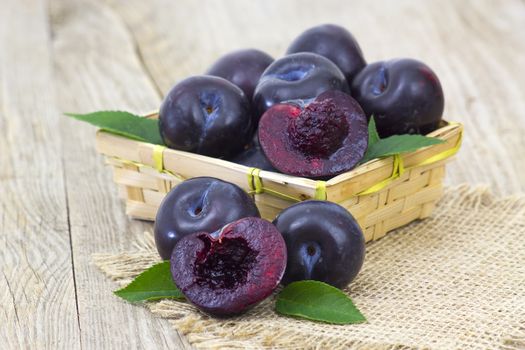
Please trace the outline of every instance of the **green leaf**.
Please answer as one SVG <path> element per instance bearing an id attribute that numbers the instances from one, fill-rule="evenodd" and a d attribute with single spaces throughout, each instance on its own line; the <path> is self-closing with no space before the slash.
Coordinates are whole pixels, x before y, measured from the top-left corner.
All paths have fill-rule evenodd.
<path id="1" fill-rule="evenodd" d="M 149 268 L 138 276 L 127 286 L 114 292 L 114 294 L 130 302 L 147 301 L 169 298 L 182 299 L 185 297 L 176 286 L 172 280 L 169 261 L 164 261 Z"/>
<path id="2" fill-rule="evenodd" d="M 395 135 L 379 140 L 375 143 L 369 146 L 363 158 L 359 163 L 366 163 L 366 162 L 376 158 L 381 158 L 407 152 L 411 152 L 424 147 L 444 143 L 441 139 L 419 135 Z"/>
<path id="3" fill-rule="evenodd" d="M 368 147 L 369 147 L 376 143 L 380 140 L 380 138 L 377 131 L 375 120 L 373 115 L 372 115 L 368 125 L 368 136 L 369 134 L 368 143 Z"/>
<path id="4" fill-rule="evenodd" d="M 307 280 L 303 281 L 294 282 L 285 287 L 278 295 L 276 303 L 276 311 L 281 314 L 334 324 L 346 324 L 357 323 L 367 321 L 349 298 L 340 290 L 330 285 L 317 281 Z"/>
<path id="5" fill-rule="evenodd" d="M 66 113 L 66 115 L 81 121 L 87 122 L 111 133 L 123 136 L 132 139 L 149 143 L 162 145 L 164 144 L 159 131 L 158 121 L 153 119 L 144 118 L 124 111 L 101 111 L 87 114 L 78 114 Z"/>

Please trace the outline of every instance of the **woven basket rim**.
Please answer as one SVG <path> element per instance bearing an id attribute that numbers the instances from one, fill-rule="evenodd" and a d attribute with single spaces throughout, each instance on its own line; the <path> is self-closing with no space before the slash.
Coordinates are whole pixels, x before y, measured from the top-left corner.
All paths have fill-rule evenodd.
<path id="1" fill-rule="evenodd" d="M 336 176 L 326 181 L 326 189 L 328 193 L 332 187 L 387 165 L 392 165 L 392 157 L 385 157 L 387 158 L 375 159 L 360 165 L 349 171 Z M 316 180 L 263 170 L 259 173 L 260 178 L 287 185 L 295 185 L 313 190 L 315 190 L 317 184 Z M 252 168 L 229 161 L 210 157 L 193 153 L 166 148 L 164 152 L 167 153 L 177 154 L 182 156 L 206 163 L 211 163 L 237 171 L 244 174 L 248 174 Z M 443 120 L 444 126 L 428 134 L 427 136 L 437 137 L 445 141 L 451 141 L 458 138 L 463 129 L 462 123 L 451 123 Z M 116 135 L 103 130 L 97 130 L 97 139 L 109 137 L 122 143 L 126 143 L 128 147 L 138 147 L 153 148 L 154 144 L 129 139 L 122 136 Z M 440 145 L 425 147 L 412 152 L 404 153 L 402 157 L 405 163 L 409 165 L 418 165 L 410 162 L 411 158 L 418 158 L 418 155 L 422 155 L 427 149 L 442 145 L 443 149 L 451 148 L 450 142 L 447 142 Z M 140 163 L 143 159 L 126 159 L 131 157 L 122 157 L 118 154 L 115 154 L 106 148 L 102 149 L 97 150 L 106 156 L 113 157 L 135 162 Z M 151 166 L 154 164 L 147 164 L 146 165 Z"/>

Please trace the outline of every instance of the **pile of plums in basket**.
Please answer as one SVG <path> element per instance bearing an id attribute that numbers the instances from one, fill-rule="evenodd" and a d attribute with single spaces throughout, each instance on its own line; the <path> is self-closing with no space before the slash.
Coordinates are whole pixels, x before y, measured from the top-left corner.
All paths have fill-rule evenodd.
<path id="1" fill-rule="evenodd" d="M 159 129 L 165 144 L 171 148 L 228 160 L 252 167 L 315 179 L 326 179 L 353 169 L 364 156 L 368 146 L 368 122 L 373 115 L 380 137 L 409 133 L 425 134 L 437 128 L 441 120 L 444 104 L 443 92 L 436 74 L 424 63 L 411 59 L 397 59 L 367 64 L 356 40 L 346 29 L 335 25 L 321 25 L 305 31 L 293 41 L 282 58 L 276 60 L 262 51 L 251 49 L 236 51 L 222 57 L 212 65 L 204 75 L 190 77 L 176 84 L 164 99 L 159 112 Z M 173 280 L 188 300 L 200 308 L 214 315 L 230 315 L 240 313 L 267 297 L 278 285 L 306 279 L 319 280 L 343 289 L 358 274 L 364 259 L 364 239 L 361 229 L 349 212 L 339 205 L 324 201 L 307 201 L 296 204 L 282 211 L 272 223 L 262 219 L 251 197 L 236 185 L 209 177 L 188 179 L 172 190 L 163 201 L 157 215 L 155 226 L 155 238 L 158 250 L 163 259 L 170 259 Z"/>
<path id="2" fill-rule="evenodd" d="M 436 75 L 425 63 L 412 59 L 395 59 L 367 64 L 357 41 L 347 30 L 337 25 L 325 24 L 308 29 L 293 41 L 282 58 L 275 60 L 264 52 L 254 49 L 234 51 L 218 59 L 204 75 L 190 77 L 176 84 L 166 96 L 159 111 L 159 128 L 165 144 L 171 148 L 228 160 L 251 167 L 316 179 L 325 179 L 350 170 L 359 163 L 368 146 L 367 122 L 373 114 L 380 137 L 410 133 L 426 134 L 437 128 L 441 120 L 444 106 L 443 91 Z"/>
<path id="3" fill-rule="evenodd" d="M 363 263 L 365 250 L 363 233 L 355 220 L 347 210 L 337 204 L 326 201 L 308 200 L 291 206 L 280 213 L 273 222 L 262 219 L 251 197 L 236 185 L 211 177 L 198 177 L 184 181 L 168 193 L 158 211 L 155 223 L 155 242 L 160 255 L 165 260 L 170 259 L 171 271 L 174 282 L 188 300 L 203 310 L 214 315 L 223 316 L 238 314 L 268 297 L 280 283 L 285 284 L 300 280 L 319 280 L 341 288 L 345 287 L 356 277 Z"/>

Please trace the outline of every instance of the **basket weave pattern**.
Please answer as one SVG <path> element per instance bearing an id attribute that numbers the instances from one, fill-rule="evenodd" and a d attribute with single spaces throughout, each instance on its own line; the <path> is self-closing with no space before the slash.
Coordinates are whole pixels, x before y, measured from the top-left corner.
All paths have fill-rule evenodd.
<path id="1" fill-rule="evenodd" d="M 166 193 L 185 179 L 200 176 L 213 176 L 236 184 L 253 195 L 262 216 L 271 221 L 280 211 L 300 200 L 318 198 L 319 181 L 264 171 L 257 171 L 258 189 L 254 192 L 252 169 L 241 165 L 200 155 L 164 148 L 160 154 L 160 169 L 158 146 L 128 139 L 99 130 L 97 136 L 97 150 L 106 156 L 106 162 L 113 167 L 114 181 L 118 184 L 121 197 L 126 201 L 126 213 L 134 218 L 154 220 L 158 208 Z M 338 203 L 350 211 L 362 227 L 366 241 L 375 240 L 384 236 L 387 232 L 417 219 L 428 218 L 442 194 L 446 163 L 452 158 L 439 156 L 458 150 L 461 139 L 462 126 L 458 124 L 448 124 L 430 134 L 447 142 L 424 148 L 397 158 L 393 157 L 373 160 L 354 169 L 322 183 L 324 199 Z"/>

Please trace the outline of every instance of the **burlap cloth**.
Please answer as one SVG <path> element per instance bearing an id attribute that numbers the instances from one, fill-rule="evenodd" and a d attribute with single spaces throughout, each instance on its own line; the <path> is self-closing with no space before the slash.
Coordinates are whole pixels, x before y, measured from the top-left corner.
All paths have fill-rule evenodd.
<path id="1" fill-rule="evenodd" d="M 258 349 L 275 348 L 298 349 L 312 348 L 329 349 L 345 348 L 370 349 L 525 349 L 525 198 L 495 198 L 487 190 L 462 187 L 447 190 L 431 218 L 408 225 L 367 246 L 367 256 L 361 273 L 346 291 L 368 319 L 368 323 L 342 326 L 318 323 L 280 316 L 273 311 L 274 299 L 270 298 L 243 316 L 224 320 L 211 318 L 201 313 L 188 303 L 169 300 L 147 303 L 147 307 L 155 314 L 166 319 L 197 348 L 237 348 Z M 99 254 L 94 257 L 95 264 L 108 276 L 122 285 L 159 260 L 150 234 L 146 234 L 145 239 L 137 243 L 135 251 L 118 254 Z"/>

